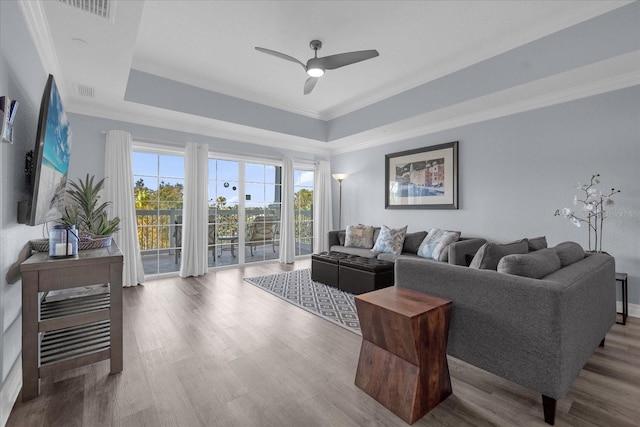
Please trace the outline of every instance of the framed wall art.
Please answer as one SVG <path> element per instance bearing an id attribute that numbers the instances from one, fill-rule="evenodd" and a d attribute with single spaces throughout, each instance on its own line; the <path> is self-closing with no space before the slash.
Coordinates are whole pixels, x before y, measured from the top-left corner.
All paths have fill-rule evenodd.
<path id="1" fill-rule="evenodd" d="M 458 141 L 401 152 L 385 155 L 385 209 L 458 209 Z"/>

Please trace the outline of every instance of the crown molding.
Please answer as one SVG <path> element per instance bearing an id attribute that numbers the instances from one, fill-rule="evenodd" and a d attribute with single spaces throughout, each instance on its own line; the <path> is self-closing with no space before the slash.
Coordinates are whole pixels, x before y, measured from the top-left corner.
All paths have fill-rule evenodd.
<path id="1" fill-rule="evenodd" d="M 46 73 L 54 75 L 58 89 L 62 98 L 66 101 L 69 97 L 67 91 L 67 87 L 57 55 L 47 20 L 45 14 L 43 3 L 39 1 L 19 1 L 18 4 L 25 18 L 26 23 L 42 65 Z"/>

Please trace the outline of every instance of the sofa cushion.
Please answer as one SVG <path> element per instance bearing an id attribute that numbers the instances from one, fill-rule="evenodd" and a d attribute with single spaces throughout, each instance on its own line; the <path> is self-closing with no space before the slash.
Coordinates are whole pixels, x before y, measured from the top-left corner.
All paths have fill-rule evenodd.
<path id="1" fill-rule="evenodd" d="M 420 245 L 424 239 L 428 235 L 427 231 L 418 231 L 420 232 L 407 233 L 404 240 L 402 252 L 417 254 Z"/>
<path id="2" fill-rule="evenodd" d="M 539 236 L 541 237 L 530 238 L 528 239 L 528 243 L 529 251 L 536 251 L 542 249 L 544 249 L 548 247 L 546 237 L 544 236 Z"/>
<path id="3" fill-rule="evenodd" d="M 372 250 L 378 252 L 398 254 L 402 252 L 403 245 L 406 234 L 407 226 L 397 229 L 393 229 L 383 224 L 376 241 Z"/>
<path id="4" fill-rule="evenodd" d="M 527 239 L 521 239 L 523 240 L 507 244 L 486 243 L 479 249 L 473 258 L 469 266 L 471 268 L 496 270 L 499 262 L 502 257 L 512 254 L 524 254 L 528 253 L 528 244 Z"/>
<path id="5" fill-rule="evenodd" d="M 340 245 L 344 246 L 345 245 L 346 233 L 344 230 L 342 230 L 338 232 L 338 237 Z"/>
<path id="6" fill-rule="evenodd" d="M 497 271 L 503 273 L 539 279 L 540 279 L 560 269 L 561 265 L 560 259 L 553 249 L 546 248 L 523 254 L 513 254 L 504 256 L 499 262 L 497 267 Z"/>
<path id="7" fill-rule="evenodd" d="M 562 268 L 563 267 L 570 265 L 584 258 L 585 256 L 585 251 L 580 245 L 575 242 L 567 241 L 568 242 L 563 242 L 557 245 L 553 248 L 560 260 Z"/>
<path id="8" fill-rule="evenodd" d="M 370 249 L 373 247 L 373 235 L 374 229 L 372 226 L 360 225 L 354 225 L 346 227 L 345 247 L 350 247 Z"/>
<path id="9" fill-rule="evenodd" d="M 448 246 L 459 239 L 460 235 L 460 231 L 450 231 L 432 228 L 427 235 L 421 244 L 417 252 L 417 255 L 425 258 L 440 259 L 443 252 L 447 250 Z"/>

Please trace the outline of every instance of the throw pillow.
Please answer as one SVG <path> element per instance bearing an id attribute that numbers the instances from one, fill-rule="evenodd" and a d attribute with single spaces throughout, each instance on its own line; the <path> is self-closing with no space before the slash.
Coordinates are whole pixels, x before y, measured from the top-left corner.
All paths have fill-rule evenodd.
<path id="1" fill-rule="evenodd" d="M 540 279 L 560 269 L 561 265 L 560 259 L 554 250 L 546 248 L 525 254 L 513 254 L 504 256 L 499 262 L 497 267 L 497 271 L 503 273 L 539 279 Z"/>
<path id="2" fill-rule="evenodd" d="M 538 250 L 547 248 L 547 244 L 546 237 L 544 236 L 539 236 L 541 237 L 530 238 L 528 239 L 528 243 L 529 251 L 536 251 Z"/>
<path id="3" fill-rule="evenodd" d="M 528 244 L 527 239 L 523 239 L 519 241 L 507 244 L 485 243 L 476 253 L 469 267 L 479 269 L 486 269 L 497 270 L 498 263 L 502 257 L 512 254 L 524 254 L 528 253 Z"/>
<path id="4" fill-rule="evenodd" d="M 370 249 L 373 247 L 373 235 L 374 229 L 372 226 L 358 225 L 352 226 L 347 226 L 346 230 L 345 241 L 345 247 L 352 247 Z"/>
<path id="5" fill-rule="evenodd" d="M 401 254 L 406 234 L 407 226 L 397 229 L 392 229 L 385 225 L 382 225 L 376 242 L 372 250 L 378 252 L 391 253 L 397 255 Z"/>
<path id="6" fill-rule="evenodd" d="M 561 265 L 563 267 L 567 266 L 576 262 L 584 258 L 585 254 L 584 249 L 578 244 L 574 242 L 569 241 L 563 242 L 557 245 L 553 248 L 560 259 Z"/>
<path id="7" fill-rule="evenodd" d="M 346 233 L 344 230 L 342 230 L 338 232 L 338 236 L 340 245 L 343 246 L 345 245 Z"/>
<path id="8" fill-rule="evenodd" d="M 422 242 L 427 235 L 427 231 L 420 231 L 413 233 L 407 233 L 404 242 L 402 252 L 404 252 L 416 254 Z"/>
<path id="9" fill-rule="evenodd" d="M 447 249 L 450 244 L 458 240 L 461 233 L 457 231 L 450 231 L 432 228 L 422 242 L 416 254 L 421 257 L 439 260 L 441 253 Z"/>

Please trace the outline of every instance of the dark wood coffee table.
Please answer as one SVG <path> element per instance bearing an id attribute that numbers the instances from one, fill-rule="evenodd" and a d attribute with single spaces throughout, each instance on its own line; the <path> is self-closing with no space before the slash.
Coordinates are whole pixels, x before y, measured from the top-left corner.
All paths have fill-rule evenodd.
<path id="1" fill-rule="evenodd" d="M 452 390 L 446 354 L 449 321 L 452 302 L 415 291 L 393 286 L 355 297 L 363 338 L 355 381 L 356 385 L 408 423 L 412 424 L 423 416 L 451 394 Z"/>

